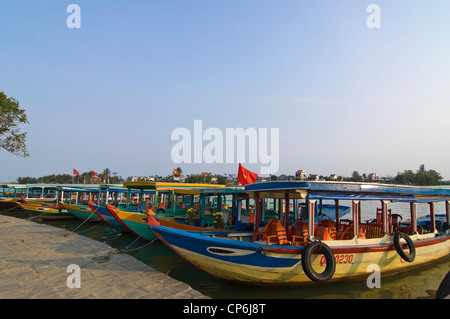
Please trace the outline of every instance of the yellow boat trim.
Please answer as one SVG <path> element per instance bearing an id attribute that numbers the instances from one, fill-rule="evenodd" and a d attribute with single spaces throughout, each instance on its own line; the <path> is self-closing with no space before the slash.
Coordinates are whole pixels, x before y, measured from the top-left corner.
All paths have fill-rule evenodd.
<path id="1" fill-rule="evenodd" d="M 226 186 L 224 185 L 213 184 L 195 183 L 174 183 L 158 182 L 138 181 L 135 181 L 131 182 L 127 182 L 123 183 L 124 187 L 140 187 L 156 189 L 157 187 L 178 188 L 222 188 Z"/>

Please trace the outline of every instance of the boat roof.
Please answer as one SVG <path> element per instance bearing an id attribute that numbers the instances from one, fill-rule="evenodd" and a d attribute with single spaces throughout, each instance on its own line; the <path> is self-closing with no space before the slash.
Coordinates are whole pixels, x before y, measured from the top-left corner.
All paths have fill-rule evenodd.
<path id="1" fill-rule="evenodd" d="M 260 192 L 262 198 L 284 198 L 286 193 L 290 193 L 290 198 L 327 199 L 352 200 L 384 200 L 414 202 L 425 202 L 446 201 L 450 200 L 450 188 L 429 187 L 372 183 L 342 182 L 315 182 L 293 181 L 271 181 L 246 185 L 245 190 L 252 196 L 256 192 Z"/>
<path id="2" fill-rule="evenodd" d="M 244 187 L 225 187 L 223 188 L 209 188 L 199 189 L 200 194 L 207 195 L 205 196 L 224 195 L 231 195 L 240 193 L 244 193 L 245 195 L 245 191 Z"/>
<path id="3" fill-rule="evenodd" d="M 127 188 L 146 189 L 154 189 L 158 188 L 173 189 L 180 188 L 184 189 L 193 188 L 197 189 L 202 188 L 222 188 L 226 185 L 213 184 L 195 183 L 179 183 L 161 182 L 139 181 L 134 181 L 132 182 L 126 182 L 122 185 Z"/>

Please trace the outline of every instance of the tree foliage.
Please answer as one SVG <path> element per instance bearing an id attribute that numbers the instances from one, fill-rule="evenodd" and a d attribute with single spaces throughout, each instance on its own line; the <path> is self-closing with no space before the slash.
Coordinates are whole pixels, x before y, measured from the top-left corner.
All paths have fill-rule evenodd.
<path id="1" fill-rule="evenodd" d="M 424 165 L 422 164 L 417 172 L 415 173 L 411 170 L 406 170 L 403 172 L 399 172 L 395 178 L 394 177 L 394 182 L 399 184 L 418 185 L 424 186 L 437 185 L 441 183 L 442 177 L 439 173 L 434 170 L 426 170 Z"/>
<path id="2" fill-rule="evenodd" d="M 29 155 L 26 146 L 26 132 L 21 132 L 19 125 L 29 123 L 24 109 L 19 108 L 19 102 L 13 98 L 9 98 L 2 92 L 0 92 L 0 148 L 4 149 L 10 153 L 20 157 L 28 157 Z"/>
<path id="3" fill-rule="evenodd" d="M 75 176 L 67 174 L 57 174 L 47 175 L 39 178 L 33 177 L 19 177 L 16 181 L 20 184 L 33 184 L 37 183 L 60 184 L 72 184 L 72 182 L 76 183 L 85 184 L 98 184 L 102 183 L 107 184 L 124 181 L 120 176 L 116 177 L 113 179 L 110 174 L 110 169 L 106 167 L 103 172 L 96 177 L 93 176 L 93 171 L 83 172 L 79 176 Z"/>

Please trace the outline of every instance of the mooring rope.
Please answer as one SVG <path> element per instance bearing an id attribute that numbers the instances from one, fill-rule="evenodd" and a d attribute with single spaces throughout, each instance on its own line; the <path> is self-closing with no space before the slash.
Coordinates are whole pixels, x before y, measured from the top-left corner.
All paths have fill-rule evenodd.
<path id="1" fill-rule="evenodd" d="M 93 212 L 88 216 L 90 217 L 88 217 L 79 225 L 73 230 L 72 231 L 72 232 L 76 232 L 77 229 L 78 231 L 78 227 L 79 228 L 91 218 L 94 213 L 95 215 L 95 212 Z M 103 220 L 102 221 L 103 223 Z"/>
<path id="2" fill-rule="evenodd" d="M 151 244 L 157 240 L 157 238 L 154 238 L 154 239 L 142 246 L 134 249 L 126 249 L 120 250 L 120 252 L 127 253 L 141 249 Z M 141 236 L 139 236 L 135 241 L 126 247 L 127 248 L 131 247 Z"/>
<path id="3" fill-rule="evenodd" d="M 4 210 L 0 211 L 0 213 L 4 213 L 15 209 L 18 209 L 18 207 L 14 207 Z"/>

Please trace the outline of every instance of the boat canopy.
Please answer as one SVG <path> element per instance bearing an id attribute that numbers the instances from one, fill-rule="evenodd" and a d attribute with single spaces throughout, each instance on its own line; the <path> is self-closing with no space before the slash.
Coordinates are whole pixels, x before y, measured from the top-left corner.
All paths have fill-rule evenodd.
<path id="1" fill-rule="evenodd" d="M 313 182 L 285 181 L 279 182 L 275 181 L 271 182 L 258 183 L 246 185 L 245 190 L 252 197 L 256 191 L 260 193 L 260 198 L 283 198 L 284 194 L 289 193 L 291 194 L 290 198 L 349 200 L 386 200 L 406 202 L 427 202 L 450 201 L 450 189 L 430 187 L 424 187 L 370 183 L 334 182 Z"/>
<path id="2" fill-rule="evenodd" d="M 171 188 L 169 189 L 176 188 L 212 188 L 212 187 L 216 188 L 225 187 L 225 185 L 212 184 L 192 183 L 179 183 L 159 182 L 139 181 L 135 181 L 133 182 L 125 182 L 122 186 L 129 188 L 149 189 L 164 188 Z"/>

